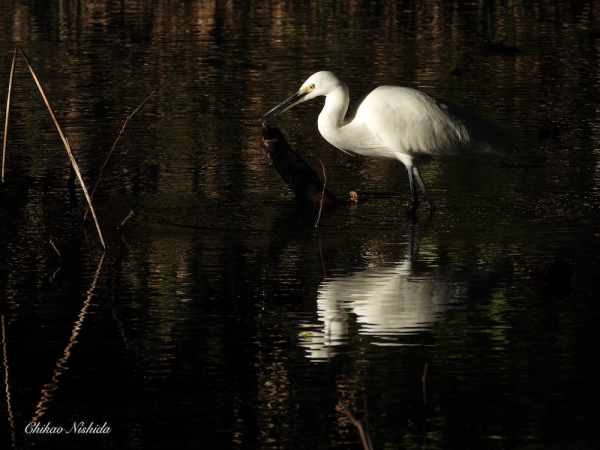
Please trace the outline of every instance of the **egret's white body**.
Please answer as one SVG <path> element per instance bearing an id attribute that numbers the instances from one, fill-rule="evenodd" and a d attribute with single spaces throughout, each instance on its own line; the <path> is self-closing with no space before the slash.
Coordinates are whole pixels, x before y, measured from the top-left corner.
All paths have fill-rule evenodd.
<path id="1" fill-rule="evenodd" d="M 353 114 L 347 115 L 349 100 L 349 91 L 347 85 L 330 71 L 316 72 L 304 82 L 298 92 L 265 114 L 262 119 L 270 119 L 299 103 L 320 96 L 326 96 L 325 104 L 318 118 L 318 128 L 322 136 L 332 145 L 348 153 L 380 158 L 398 159 L 407 167 L 412 197 L 408 212 L 414 213 L 419 204 L 414 179 L 418 182 L 432 212 L 436 210 L 435 205 L 431 199 L 420 176 L 418 165 L 433 156 L 450 155 L 471 152 L 480 152 L 506 155 L 512 153 L 514 145 L 511 137 L 505 132 L 449 102 L 444 101 L 412 88 L 396 86 L 380 86 L 367 95 L 358 106 Z"/>

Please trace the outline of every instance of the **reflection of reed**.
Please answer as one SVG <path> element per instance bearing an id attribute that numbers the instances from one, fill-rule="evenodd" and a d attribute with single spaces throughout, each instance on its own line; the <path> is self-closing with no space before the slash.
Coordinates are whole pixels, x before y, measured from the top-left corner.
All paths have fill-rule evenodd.
<path id="1" fill-rule="evenodd" d="M 53 392 L 58 388 L 58 380 L 60 376 L 68 367 L 66 364 L 71 354 L 71 350 L 75 343 L 90 304 L 97 283 L 104 259 L 105 253 L 101 257 L 91 285 L 87 293 L 87 297 L 79 314 L 74 326 L 68 343 L 63 353 L 63 357 L 57 362 L 51 381 L 43 386 L 42 393 L 42 397 L 37 405 L 35 413 L 31 421 L 34 422 L 44 415 L 48 407 L 45 405 L 50 402 L 53 396 Z"/>
<path id="2" fill-rule="evenodd" d="M 6 337 L 5 320 L 5 316 L 2 314 L 1 319 L 2 334 L 3 354 L 3 363 L 5 375 L 5 388 L 7 403 L 8 419 L 10 424 L 13 448 L 17 447 L 16 446 L 16 436 L 14 424 L 14 419 L 12 410 L 10 390 L 9 389 L 9 369 L 7 352 Z"/>
<path id="3" fill-rule="evenodd" d="M 112 315 L 113 319 L 116 323 L 117 329 L 122 338 L 127 350 L 138 350 L 136 343 L 134 339 L 128 336 L 123 322 L 119 317 L 116 305 L 111 305 Z"/>
<path id="4" fill-rule="evenodd" d="M 340 397 L 340 406 L 351 422 L 357 429 L 359 433 L 364 450 L 373 450 L 373 448 L 369 433 L 365 426 L 363 426 L 363 420 L 366 420 L 366 412 L 365 415 L 365 419 L 359 420 L 354 417 L 344 401 Z M 366 404 L 366 398 L 365 401 Z"/>
<path id="5" fill-rule="evenodd" d="M 338 390 L 333 379 L 332 372 L 331 358 L 334 356 L 330 346 L 328 346 L 327 359 L 327 363 L 330 375 L 333 394 L 338 400 L 336 407 L 337 410 L 343 412 L 343 413 L 357 430 L 361 439 L 361 442 L 364 450 L 373 450 L 373 447 L 368 429 L 368 421 L 367 423 L 368 413 L 367 400 L 365 391 L 363 391 L 364 397 L 363 396 L 364 404 L 364 414 L 363 419 L 356 419 L 350 410 L 346 401 L 338 391 Z M 331 333 L 331 327 L 329 332 Z"/>

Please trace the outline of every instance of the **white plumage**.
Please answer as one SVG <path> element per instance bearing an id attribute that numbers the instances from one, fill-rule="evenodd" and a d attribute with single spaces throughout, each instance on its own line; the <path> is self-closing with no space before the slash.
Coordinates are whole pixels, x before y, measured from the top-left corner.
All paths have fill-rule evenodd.
<path id="1" fill-rule="evenodd" d="M 412 200 L 407 212 L 413 215 L 419 204 L 414 179 L 415 177 L 429 205 L 430 211 L 434 212 L 436 207 L 426 189 L 419 172 L 418 166 L 433 156 L 438 156 L 474 152 L 492 153 L 506 156 L 513 152 L 514 144 L 509 134 L 453 104 L 408 87 L 390 86 L 380 86 L 367 95 L 348 116 L 349 92 L 347 85 L 331 72 L 323 71 L 314 74 L 305 81 L 298 92 L 266 113 L 261 120 L 269 120 L 297 104 L 319 96 L 326 96 L 325 104 L 318 118 L 318 128 L 323 137 L 332 145 L 347 153 L 379 158 L 398 159 L 407 167 Z"/>

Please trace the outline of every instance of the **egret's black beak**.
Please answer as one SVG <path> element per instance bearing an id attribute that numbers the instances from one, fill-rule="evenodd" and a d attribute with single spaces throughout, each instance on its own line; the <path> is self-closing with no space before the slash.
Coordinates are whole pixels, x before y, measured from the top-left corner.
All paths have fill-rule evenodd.
<path id="1" fill-rule="evenodd" d="M 260 120 L 264 123 L 274 118 L 297 104 L 303 101 L 304 97 L 308 92 L 303 92 L 299 91 L 293 95 L 267 112 L 266 114 L 262 116 Z"/>

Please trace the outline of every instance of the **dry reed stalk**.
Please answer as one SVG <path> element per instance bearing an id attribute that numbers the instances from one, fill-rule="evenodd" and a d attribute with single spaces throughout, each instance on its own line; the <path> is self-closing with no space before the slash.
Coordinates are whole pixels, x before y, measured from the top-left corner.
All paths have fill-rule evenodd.
<path id="1" fill-rule="evenodd" d="M 95 193 L 98 185 L 100 181 L 104 170 L 118 142 L 128 123 L 131 119 L 148 101 L 157 91 L 152 91 L 150 95 L 127 117 L 113 144 L 113 145 L 102 166 L 101 166 L 99 174 L 95 184 L 92 190 L 91 197 L 93 199 Z M 86 221 L 89 208 L 84 215 L 84 221 Z"/>
<path id="2" fill-rule="evenodd" d="M 9 117 L 13 79 L 17 53 L 17 47 L 15 47 L 11 68 L 8 91 L 5 122 L 3 141 L 2 167 L 1 174 L 1 181 L 4 182 L 5 180 L 5 167 L 6 155 L 7 141 L 8 131 Z"/>
<path id="3" fill-rule="evenodd" d="M 37 76 L 28 58 L 20 46 L 16 46 L 24 58 L 46 105 L 62 140 L 64 144 L 74 170 L 78 178 L 87 201 L 95 223 L 102 246 L 106 249 L 106 245 L 101 230 L 91 199 L 80 172 L 79 168 L 71 150 L 70 145 L 59 124 Z"/>

